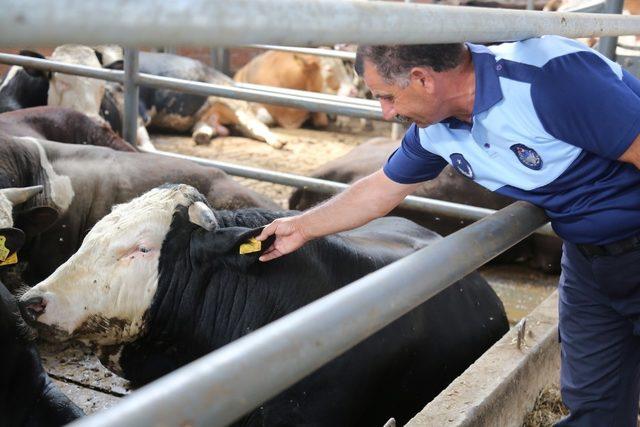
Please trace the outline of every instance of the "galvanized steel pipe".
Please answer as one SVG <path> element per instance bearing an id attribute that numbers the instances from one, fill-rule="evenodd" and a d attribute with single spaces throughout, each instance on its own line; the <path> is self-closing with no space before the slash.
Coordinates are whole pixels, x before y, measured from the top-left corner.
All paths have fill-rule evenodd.
<path id="1" fill-rule="evenodd" d="M 164 151 L 151 151 L 139 148 L 143 151 L 160 155 L 192 161 L 207 166 L 212 166 L 220 169 L 231 175 L 300 188 L 305 188 L 327 194 L 335 194 L 347 188 L 348 184 L 290 174 L 213 160 Z M 495 210 L 434 199 L 412 196 L 408 196 L 400 206 L 408 208 L 438 216 L 455 217 L 467 220 L 476 221 L 496 212 Z M 549 223 L 535 231 L 538 234 L 556 236 Z"/>
<path id="2" fill-rule="evenodd" d="M 14 0 L 4 2 L 0 16 L 0 39 L 5 47 L 38 46 L 55 46 L 65 43 L 99 44 L 112 43 L 130 47 L 187 45 L 211 47 L 218 46 L 234 46 L 259 43 L 265 44 L 303 46 L 332 45 L 336 43 L 389 44 L 446 43 L 463 41 L 486 42 L 523 39 L 548 34 L 556 34 L 573 38 L 640 34 L 640 17 L 597 14 L 546 13 L 542 12 L 469 7 L 348 0 L 235 0 L 178 0 L 169 2 L 161 0 L 122 1 L 117 3 L 101 0 Z"/>
<path id="3" fill-rule="evenodd" d="M 136 142 L 139 94 L 139 89 L 136 82 L 139 66 L 139 60 L 138 51 L 134 49 L 124 48 L 124 84 L 125 100 L 123 118 L 123 135 L 124 139 L 133 145 L 137 145 Z"/>
<path id="4" fill-rule="evenodd" d="M 255 44 L 249 45 L 247 47 L 288 52 L 306 54 L 317 56 L 337 58 L 347 60 L 354 61 L 356 55 L 354 52 L 340 51 L 330 49 L 297 47 L 286 46 L 266 45 Z"/>
<path id="5" fill-rule="evenodd" d="M 155 381 L 125 398 L 117 405 L 100 413 L 77 421 L 71 425 L 76 427 L 185 425 L 198 426 L 225 426 L 322 366 L 496 256 L 521 240 L 546 221 L 544 212 L 526 202 L 517 202 L 498 212 L 396 262 L 364 277 Z"/>

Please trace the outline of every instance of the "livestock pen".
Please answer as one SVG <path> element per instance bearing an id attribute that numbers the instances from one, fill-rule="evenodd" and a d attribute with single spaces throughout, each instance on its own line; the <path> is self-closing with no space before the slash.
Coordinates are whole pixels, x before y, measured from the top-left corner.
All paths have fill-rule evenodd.
<path id="1" fill-rule="evenodd" d="M 225 425 L 339 354 L 536 230 L 547 221 L 541 211 L 524 203 L 517 203 L 423 250 L 358 281 L 341 290 L 286 317 L 138 391 L 110 410 L 78 422 L 77 425 L 153 425 L 159 422 L 177 426 L 182 422 Z M 144 13 L 149 4 L 141 2 L 117 17 L 103 3 L 83 2 L 67 8 L 55 5 L 69 15 L 46 14 L 46 3 L 27 1 L 9 8 L 4 15 L 0 38 L 8 45 L 35 45 L 68 42 L 114 42 L 131 46 L 184 44 L 233 45 L 260 42 L 300 44 L 340 42 L 383 43 L 414 43 L 427 39 L 434 42 L 449 42 L 465 40 L 494 41 L 553 33 L 570 36 L 615 35 L 640 32 L 638 18 L 607 16 L 542 15 L 536 12 L 472 11 L 416 5 L 367 4 L 359 2 L 281 2 L 278 9 L 270 8 L 270 2 L 252 2 L 249 6 L 260 9 L 265 24 L 226 19 L 223 13 L 207 15 L 207 10 L 218 11 L 246 7 L 243 1 L 230 5 L 214 2 L 200 8 L 201 16 L 193 22 L 179 21 L 192 16 L 167 4 L 156 4 L 172 21 L 162 21 L 163 14 L 150 15 Z M 247 169 L 198 159 L 240 175 L 302 186 L 318 184 L 333 191 L 344 188 L 335 184 L 309 181 L 267 171 L 248 174 Z M 246 92 L 248 100 L 265 102 L 269 100 L 319 111 L 330 111 L 325 102 L 303 105 L 302 100 Z M 153 77 L 135 76 L 135 51 L 128 50 L 129 78 L 111 71 L 109 77 L 132 85 L 154 82 Z M 72 28 L 76 11 L 88 26 L 86 6 L 100 16 L 100 22 L 91 22 L 91 33 Z M 406 22 L 412 34 L 396 34 L 383 30 L 387 25 L 371 25 L 391 19 Z M 204 29 L 185 33 L 172 26 L 179 22 L 184 26 L 213 25 L 217 30 L 208 35 Z M 227 88 L 198 87 L 198 93 L 233 96 L 239 94 Z M 265 368 L 260 361 L 267 353 L 274 362 L 268 369 L 275 374 L 265 382 L 261 374 Z M 386 306 L 375 318 L 366 315 L 367 308 L 384 299 Z M 388 284 L 399 278 L 417 285 L 402 292 Z M 288 22 L 287 31 L 281 32 L 269 26 L 269 22 Z M 462 207 L 453 207 L 467 210 L 476 219 L 489 213 Z M 423 202 L 433 209 L 452 209 L 437 202 Z M 167 31 L 159 35 L 150 29 L 158 24 L 167 26 Z M 365 108 L 351 104 L 345 109 L 361 113 Z M 323 345 L 309 345 L 308 336 L 315 336 Z M 128 111 L 135 111 L 135 96 L 130 96 Z M 223 394 L 212 393 L 221 383 L 225 385 Z M 420 27 L 419 22 L 439 23 L 430 28 Z M 376 118 L 375 108 L 367 108 L 366 115 Z M 254 30 L 251 34 L 241 29 L 250 24 Z M 179 85 L 166 81 L 166 87 L 178 89 Z M 130 31 L 119 21 L 125 15 Z M 428 284 L 423 279 L 426 271 L 432 275 Z M 387 27 L 396 28 L 392 21 Z"/>

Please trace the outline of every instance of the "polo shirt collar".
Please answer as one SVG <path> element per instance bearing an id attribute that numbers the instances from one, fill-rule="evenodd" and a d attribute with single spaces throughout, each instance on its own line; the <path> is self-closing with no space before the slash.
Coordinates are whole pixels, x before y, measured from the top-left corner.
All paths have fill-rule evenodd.
<path id="1" fill-rule="evenodd" d="M 486 46 L 469 43 L 465 43 L 469 49 L 472 56 L 472 60 L 475 74 L 475 93 L 473 111 L 473 116 L 488 110 L 504 98 L 500 85 L 497 67 L 498 67 L 495 56 Z M 452 129 L 470 128 L 470 125 L 453 117 L 449 117 L 441 122 L 446 124 Z"/>

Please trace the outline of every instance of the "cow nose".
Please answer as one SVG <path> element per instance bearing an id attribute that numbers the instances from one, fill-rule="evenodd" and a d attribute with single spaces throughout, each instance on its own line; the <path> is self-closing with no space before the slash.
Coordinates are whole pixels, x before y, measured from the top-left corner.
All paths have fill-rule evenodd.
<path id="1" fill-rule="evenodd" d="M 20 306 L 21 311 L 24 318 L 29 322 L 36 322 L 38 317 L 45 312 L 46 305 L 46 301 L 40 296 L 29 298 L 29 299 L 25 301 L 21 301 Z"/>

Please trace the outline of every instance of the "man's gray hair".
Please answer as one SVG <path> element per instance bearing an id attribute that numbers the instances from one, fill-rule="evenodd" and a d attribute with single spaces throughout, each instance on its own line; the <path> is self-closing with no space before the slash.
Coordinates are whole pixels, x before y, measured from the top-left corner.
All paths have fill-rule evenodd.
<path id="1" fill-rule="evenodd" d="M 428 67 L 437 72 L 453 69 L 461 63 L 463 57 L 464 43 L 449 44 L 409 45 L 396 45 L 358 46 L 355 65 L 356 70 L 359 75 L 363 75 L 365 59 L 373 64 L 380 75 L 387 83 L 407 84 L 409 79 L 408 72 L 415 67 Z"/>

